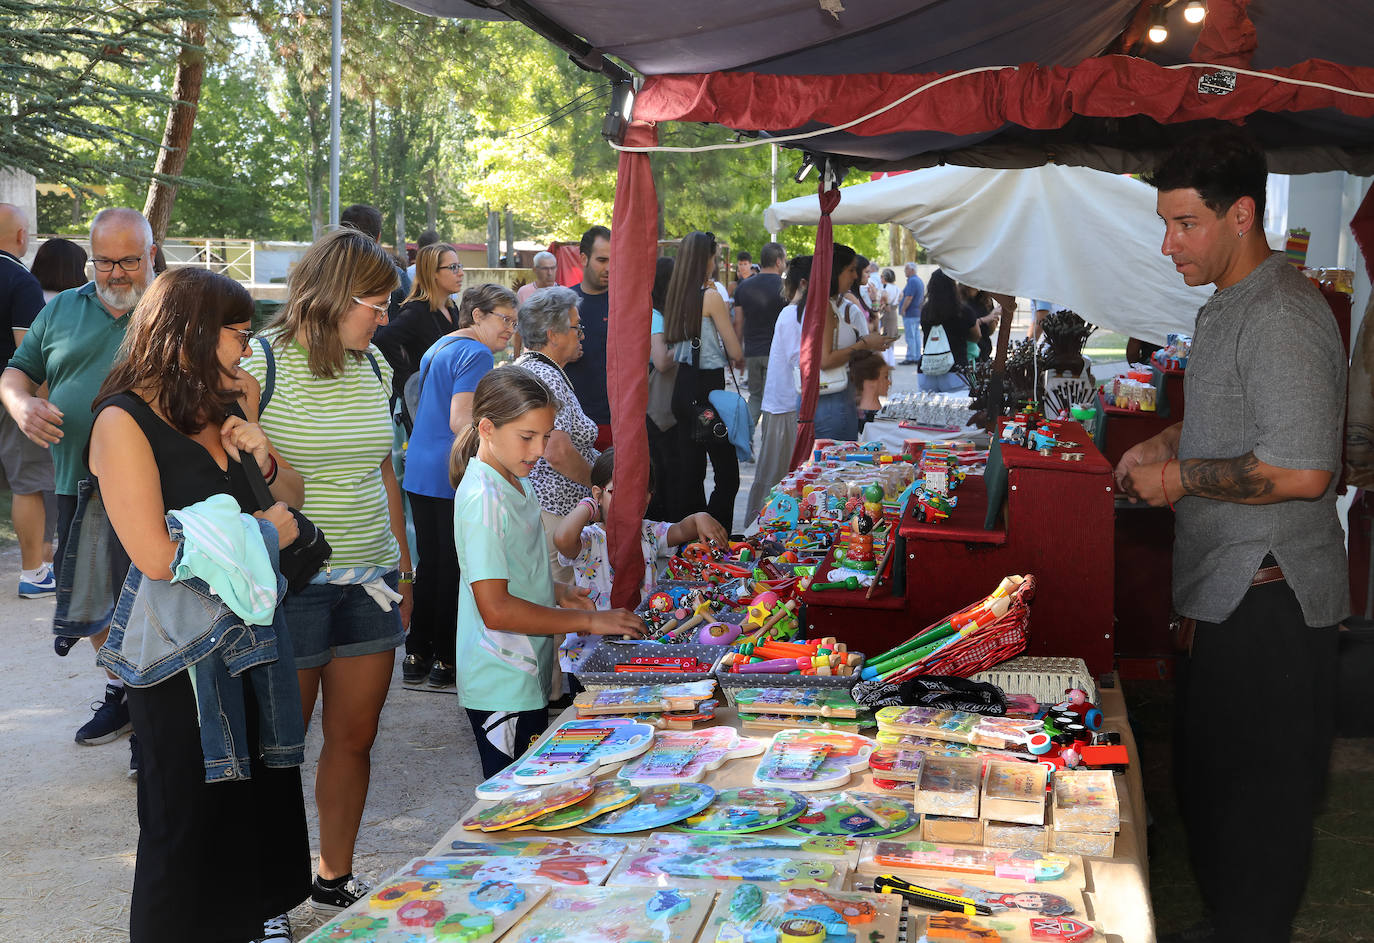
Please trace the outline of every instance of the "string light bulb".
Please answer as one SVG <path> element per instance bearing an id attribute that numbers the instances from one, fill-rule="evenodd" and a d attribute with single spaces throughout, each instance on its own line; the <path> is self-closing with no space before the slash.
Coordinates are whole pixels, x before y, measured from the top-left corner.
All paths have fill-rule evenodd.
<path id="1" fill-rule="evenodd" d="M 1166 15 L 1164 5 L 1159 5 L 1152 10 L 1147 36 L 1151 43 L 1160 44 L 1166 41 L 1168 37 L 1168 31 L 1166 23 Z"/>
<path id="2" fill-rule="evenodd" d="M 1183 12 L 1183 16 L 1186 22 L 1192 25 L 1200 24 L 1205 19 L 1207 11 L 1204 3 L 1199 0 L 1190 0 L 1185 6 Z"/>

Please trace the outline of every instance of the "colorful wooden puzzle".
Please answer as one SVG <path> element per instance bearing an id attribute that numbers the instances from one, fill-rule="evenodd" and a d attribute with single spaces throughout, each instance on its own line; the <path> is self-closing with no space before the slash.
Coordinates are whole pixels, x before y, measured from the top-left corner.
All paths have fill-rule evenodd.
<path id="1" fill-rule="evenodd" d="M 807 716 L 776 714 L 755 714 L 739 713 L 740 727 L 746 733 L 771 735 L 781 730 L 792 729 L 836 730 L 847 732 L 857 732 L 863 728 L 872 726 L 872 722 L 862 717 L 858 718 Z"/>
<path id="2" fill-rule="evenodd" d="M 852 773 L 867 767 L 875 743 L 869 738 L 845 732 L 790 730 L 775 735 L 754 773 L 753 782 L 760 786 L 775 786 L 801 791 L 814 791 L 840 787 L 849 781 Z"/>
<path id="3" fill-rule="evenodd" d="M 607 714 L 631 714 L 643 712 L 686 711 L 695 708 L 697 704 L 712 697 L 715 689 L 715 680 L 708 679 L 677 684 L 645 685 L 582 692 L 575 697 L 574 704 L 580 717 Z"/>
<path id="4" fill-rule="evenodd" d="M 635 801 L 640 793 L 638 788 L 616 780 L 604 780 L 593 783 L 593 791 L 589 796 L 577 803 L 538 817 L 527 823 L 528 827 L 542 831 L 553 831 L 577 826 L 606 812 L 621 808 Z"/>
<path id="5" fill-rule="evenodd" d="M 1081 888 L 1083 876 L 1081 860 L 1072 856 L 1023 849 L 1018 851 L 917 841 L 878 840 L 867 847 L 860 861 L 860 870 L 867 874 L 886 873 L 884 869 L 989 875 L 1029 882 L 1068 881 Z"/>
<path id="6" fill-rule="evenodd" d="M 687 887 L 716 888 L 723 881 L 744 881 L 785 886 L 812 886 L 833 889 L 843 888 L 849 867 L 843 860 L 743 853 L 663 853 L 646 851 L 628 854 L 607 880 L 608 885 L 649 886 L 673 885 Z"/>
<path id="7" fill-rule="evenodd" d="M 882 732 L 911 735 L 1006 750 L 1024 752 L 1033 735 L 1043 733 L 1043 724 L 1037 720 L 992 716 L 937 708 L 896 706 L 882 708 L 874 715 Z"/>
<path id="8" fill-rule="evenodd" d="M 910 802 L 894 797 L 845 791 L 837 793 L 807 794 L 808 808 L 802 815 L 786 825 L 789 830 L 817 836 L 863 838 L 893 837 L 907 833 L 920 824 L 920 817 Z"/>
<path id="9" fill-rule="evenodd" d="M 378 886 L 370 896 L 344 911 L 304 939 L 310 943 L 376 943 L 444 941 L 448 943 L 492 943 L 509 930 L 548 893 L 548 887 L 499 881 L 475 883 L 465 881 L 394 879 Z"/>
<path id="10" fill-rule="evenodd" d="M 824 943 L 861 940 L 865 943 L 898 943 L 900 932 L 902 901 L 894 896 L 803 888 L 775 889 L 747 882 L 720 893 L 701 938 L 704 943 L 780 943 L 784 926 L 801 930 L 800 921 L 820 926 Z"/>
<path id="11" fill-rule="evenodd" d="M 582 831 L 593 834 L 620 834 L 657 829 L 671 825 L 708 807 L 715 798 L 715 792 L 711 787 L 694 783 L 672 783 L 643 787 L 636 802 L 628 806 L 604 814 L 580 826 Z"/>
<path id="12" fill-rule="evenodd" d="M 763 752 L 765 743 L 751 738 L 743 738 L 730 726 L 717 726 L 693 731 L 663 731 L 658 733 L 648 751 L 625 764 L 619 772 L 618 777 L 632 784 L 641 786 L 672 782 L 695 782 L 701 780 L 707 771 L 718 768 L 728 759 L 757 755 Z"/>
<path id="13" fill-rule="evenodd" d="M 588 777 L 566 781 L 558 781 L 547 785 L 529 788 L 496 801 L 491 805 L 474 811 L 462 821 L 462 827 L 468 830 L 495 831 L 515 827 L 547 813 L 578 803 L 589 796 L 593 790 L 593 781 Z"/>
<path id="14" fill-rule="evenodd" d="M 617 853 L 576 853 L 534 856 L 427 857 L 413 859 L 398 872 L 399 876 L 433 880 L 481 881 L 502 880 L 520 883 L 578 886 L 601 884 L 622 855 Z"/>
<path id="15" fill-rule="evenodd" d="M 455 840 L 450 843 L 451 850 L 445 852 L 443 857 L 549 857 L 578 854 L 617 857 L 627 849 L 628 842 L 618 839 L 584 839 L 566 840 L 555 838 L 537 838 L 533 839 L 508 839 L 497 841 L 477 841 Z"/>
<path id="16" fill-rule="evenodd" d="M 664 853 L 711 854 L 738 854 L 751 851 L 763 852 L 770 855 L 842 860 L 852 868 L 857 865 L 861 843 L 856 839 L 841 837 L 745 834 L 719 836 L 679 832 L 655 832 L 644 840 L 640 850 Z"/>
<path id="17" fill-rule="evenodd" d="M 677 827 L 683 830 L 709 834 L 733 834 L 759 831 L 789 822 L 806 810 L 806 798 L 797 792 L 777 787 L 750 787 L 723 790 L 717 793 L 715 802 L 708 808 L 680 822 Z"/>
<path id="18" fill-rule="evenodd" d="M 797 688 L 775 687 L 771 688 L 748 688 L 734 689 L 729 692 L 741 712 L 790 715 L 811 715 L 829 717 L 856 718 L 862 707 L 854 701 L 847 690 L 831 688 Z"/>
<path id="19" fill-rule="evenodd" d="M 711 891 L 668 888 L 590 887 L 554 889 L 503 938 L 503 943 L 606 943 L 612 941 L 643 943 L 693 943 L 710 910 L 713 895 Z"/>
<path id="20" fill-rule="evenodd" d="M 609 718 L 570 721 L 561 725 L 527 757 L 513 767 L 512 776 L 516 782 L 531 785 L 554 783 L 592 774 L 599 766 L 617 763 L 638 756 L 650 748 L 654 732 L 653 727 L 623 718 Z"/>

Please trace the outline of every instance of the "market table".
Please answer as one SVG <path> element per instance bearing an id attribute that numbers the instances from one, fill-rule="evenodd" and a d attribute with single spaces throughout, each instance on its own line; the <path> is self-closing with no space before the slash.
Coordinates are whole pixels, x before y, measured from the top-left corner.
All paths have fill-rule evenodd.
<path id="1" fill-rule="evenodd" d="M 1146 812 L 1137 748 L 1127 721 L 1124 697 L 1119 686 L 1100 689 L 1100 706 L 1104 714 L 1104 729 L 1118 731 L 1130 755 L 1130 768 L 1116 779 L 1121 808 L 1121 825 L 1112 859 L 1083 858 L 1088 883 L 1084 893 L 1094 921 L 1110 939 L 1126 943 L 1151 943 L 1155 936 L 1149 892 L 1146 852 Z M 550 833 L 517 828 L 485 833 L 462 829 L 461 820 L 494 802 L 480 801 L 468 804 L 451 829 L 426 853 L 435 858 L 452 850 L 450 842 L 479 840 L 603 838 L 572 828 Z M 757 762 L 754 757 L 728 761 L 719 769 L 708 772 L 702 782 L 718 790 L 751 785 L 752 772 Z M 872 787 L 871 774 L 856 774 L 845 788 L 860 792 L 882 792 Z M 566 709 L 550 726 L 538 743 L 542 743 L 561 723 L 576 719 L 575 708 Z M 735 710 L 723 707 L 716 711 L 718 724 L 739 726 Z M 632 843 L 649 835 L 648 831 L 616 836 Z M 786 832 L 780 828 L 753 834 L 764 835 Z M 901 840 L 920 836 L 915 831 Z"/>

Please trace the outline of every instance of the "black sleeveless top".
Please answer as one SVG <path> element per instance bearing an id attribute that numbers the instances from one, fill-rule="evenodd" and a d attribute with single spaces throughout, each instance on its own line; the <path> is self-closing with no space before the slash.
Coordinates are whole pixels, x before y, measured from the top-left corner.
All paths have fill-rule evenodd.
<path id="1" fill-rule="evenodd" d="M 258 510 L 241 465 L 229 457 L 227 470 L 221 470 L 215 460 L 202 445 L 169 425 L 139 396 L 131 391 L 109 396 L 96 406 L 96 414 L 109 405 L 118 406 L 130 414 L 140 426 L 152 449 L 159 473 L 165 511 L 187 507 L 218 493 L 228 493 L 237 500 L 242 510 L 248 513 Z M 236 403 L 230 407 L 230 414 L 246 418 Z"/>

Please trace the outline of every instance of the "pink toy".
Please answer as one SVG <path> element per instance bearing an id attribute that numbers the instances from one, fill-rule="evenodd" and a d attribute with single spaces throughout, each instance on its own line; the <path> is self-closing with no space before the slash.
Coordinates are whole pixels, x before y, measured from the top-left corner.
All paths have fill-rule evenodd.
<path id="1" fill-rule="evenodd" d="M 712 622 L 703 625 L 698 634 L 696 639 L 699 643 L 713 645 L 730 645 L 741 635 L 741 625 L 719 622 Z"/>

